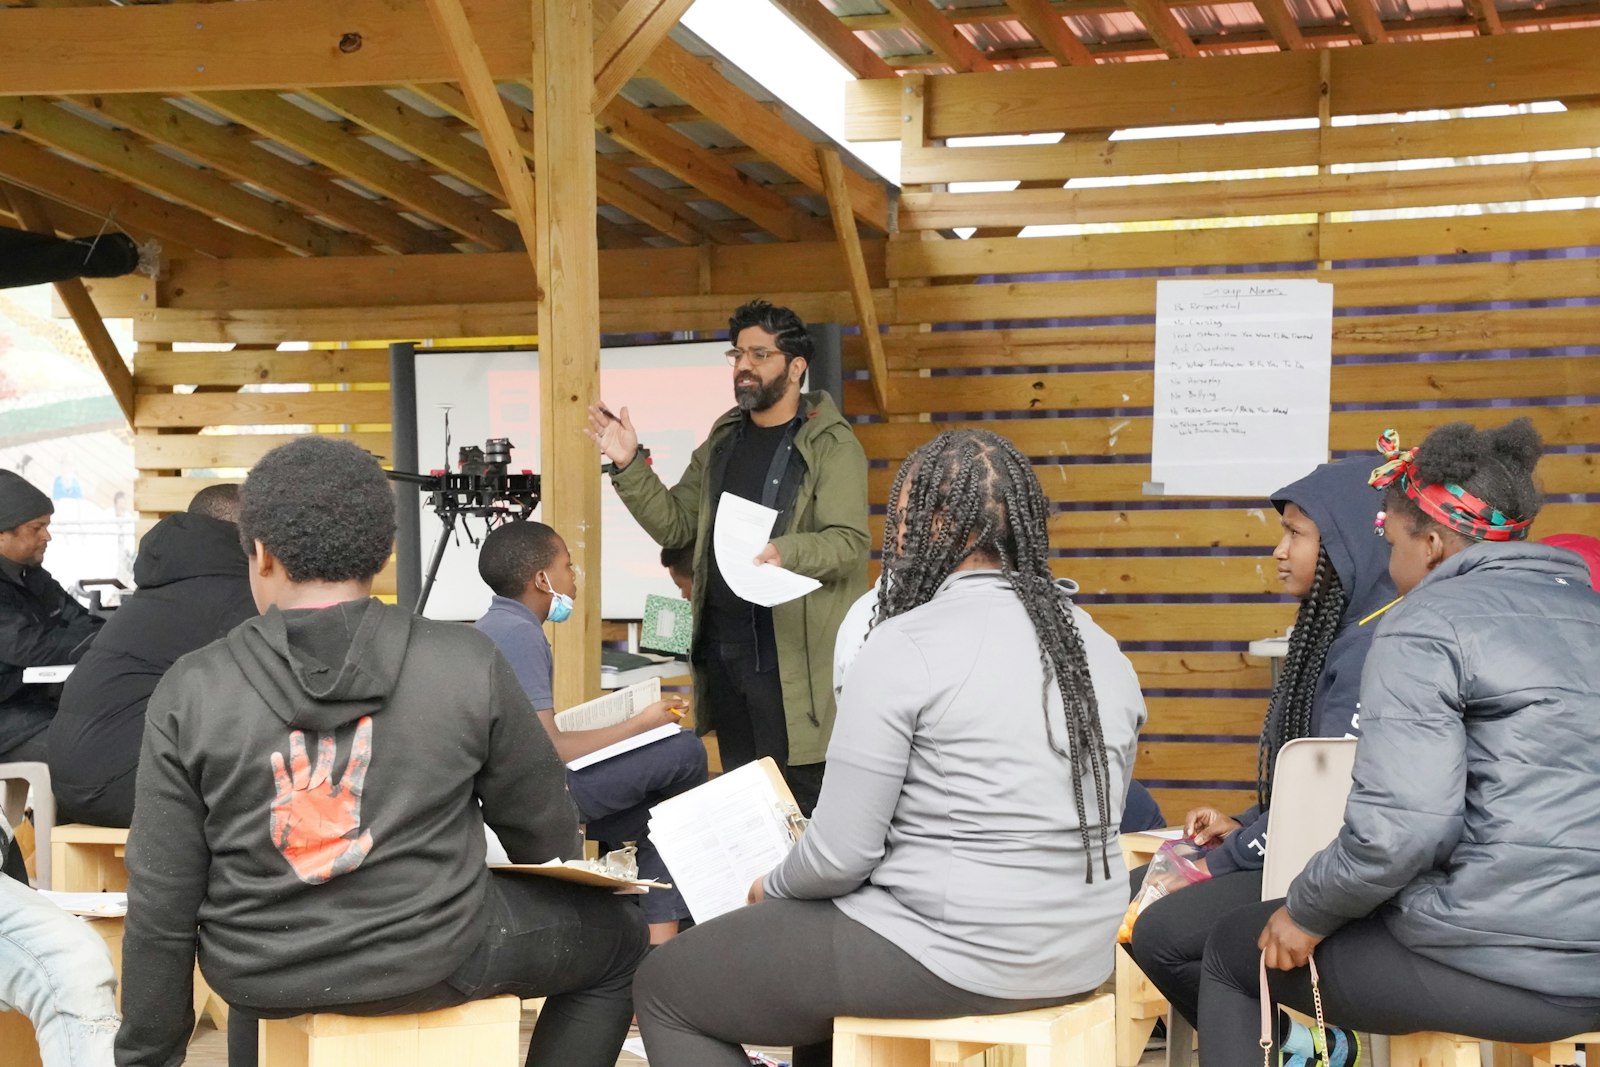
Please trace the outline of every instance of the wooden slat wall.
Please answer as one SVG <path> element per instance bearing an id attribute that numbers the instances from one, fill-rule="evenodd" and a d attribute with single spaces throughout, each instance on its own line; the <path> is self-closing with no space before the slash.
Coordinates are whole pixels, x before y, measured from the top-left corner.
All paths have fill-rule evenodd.
<path id="1" fill-rule="evenodd" d="M 133 502 L 141 517 L 140 536 L 159 516 L 184 510 L 195 493 L 205 486 L 243 478 L 215 475 L 213 471 L 249 467 L 268 451 L 301 435 L 305 428 L 351 441 L 390 464 L 391 447 L 387 352 L 380 350 L 320 350 L 280 353 L 268 350 L 173 352 L 164 346 L 141 345 L 135 357 L 134 463 L 138 472 Z M 395 581 L 392 563 L 379 575 L 374 588 L 378 594 L 393 594 Z M 261 385 L 302 391 L 256 391 Z"/>
<path id="2" fill-rule="evenodd" d="M 1266 665 L 1243 654 L 1248 640 L 1283 633 L 1295 609 L 1279 595 L 1269 554 L 1278 536 L 1277 515 L 1264 500 L 1156 500 L 1141 495 L 1148 476 L 1156 277 L 1228 273 L 1321 278 L 1335 285 L 1332 447 L 1336 454 L 1365 453 L 1387 425 L 1413 445 L 1432 427 L 1461 418 L 1486 427 L 1529 414 L 1555 449 L 1540 465 L 1545 488 L 1553 497 L 1534 534 L 1600 529 L 1600 354 L 1600 208 L 1566 203 L 1551 211 L 1376 219 L 1337 213 L 1600 196 L 1600 158 L 1531 162 L 1496 157 L 1452 168 L 1352 171 L 1340 166 L 1600 146 L 1600 110 L 1343 126 L 1291 131 L 999 147 L 946 147 L 929 137 L 994 132 L 1019 121 L 1015 110 L 996 106 L 988 129 L 969 97 L 980 75 L 910 82 L 906 95 L 930 101 L 926 111 L 899 99 L 900 123 L 924 122 L 923 142 L 901 129 L 907 187 L 886 261 L 892 292 L 884 339 L 891 381 L 887 411 L 876 409 L 859 338 L 848 342 L 846 404 L 871 459 L 871 500 L 881 505 L 899 461 L 943 428 L 971 425 L 1007 434 L 1030 456 L 1057 511 L 1051 525 L 1056 572 L 1079 580 L 1083 605 L 1130 650 L 1151 709 L 1137 768 L 1173 820 L 1195 803 L 1252 803 L 1256 744 L 1270 682 Z M 1220 82 L 1183 122 L 1259 117 Z M 1056 236 L 1004 236 L 1030 224 L 1129 223 L 1124 231 Z M 1181 183 L 1037 186 L 1074 178 L 1186 175 Z M 1016 191 L 950 192 L 945 183 L 1004 179 L 1027 183 Z M 1284 113 L 1316 114 L 1308 98 Z M 1040 115 L 1069 106 L 1039 98 Z M 1529 78 L 1527 100 L 1540 99 L 1539 79 Z"/>

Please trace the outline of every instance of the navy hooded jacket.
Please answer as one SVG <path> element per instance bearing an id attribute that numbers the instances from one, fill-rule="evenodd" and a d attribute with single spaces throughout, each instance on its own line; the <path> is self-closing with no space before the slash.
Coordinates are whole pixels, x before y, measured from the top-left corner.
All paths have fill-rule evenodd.
<path id="1" fill-rule="evenodd" d="M 1398 596 L 1388 573 L 1389 547 L 1374 523 L 1383 498 L 1367 484 L 1374 462 L 1366 456 L 1318 466 L 1310 474 L 1273 494 L 1271 501 L 1281 514 L 1289 502 L 1296 505 L 1316 523 L 1320 539 L 1346 593 L 1347 604 L 1337 632 L 1325 659 L 1313 698 L 1312 732 L 1317 737 L 1354 737 L 1360 734 L 1359 692 L 1362 669 L 1376 626 L 1376 620 L 1363 627 L 1360 622 L 1394 600 Z M 1239 869 L 1260 869 L 1265 858 L 1267 813 L 1257 805 L 1238 818 L 1244 827 L 1230 836 L 1209 858 L 1208 867 L 1213 876 Z"/>

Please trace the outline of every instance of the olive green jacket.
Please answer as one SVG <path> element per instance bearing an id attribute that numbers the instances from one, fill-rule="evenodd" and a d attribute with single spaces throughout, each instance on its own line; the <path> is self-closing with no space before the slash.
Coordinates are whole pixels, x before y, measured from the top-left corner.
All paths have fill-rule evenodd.
<path id="1" fill-rule="evenodd" d="M 803 467 L 781 534 L 773 539 L 784 567 L 824 583 L 815 592 L 771 609 L 789 740 L 789 763 L 800 766 L 824 761 L 835 717 L 832 664 L 836 632 L 849 607 L 866 588 L 869 550 L 866 456 L 849 425 L 826 392 L 803 393 L 792 467 Z M 697 731 L 702 734 L 716 727 L 717 708 L 707 698 L 704 669 L 698 651 L 707 575 L 711 566 L 714 494 L 720 494 L 721 485 L 713 485 L 717 453 L 731 445 L 744 414 L 735 408 L 717 419 L 677 484 L 669 489 L 647 463 L 635 461 L 611 478 L 626 508 L 654 540 L 667 548 L 695 544 L 695 581 L 693 590 L 695 711 Z"/>

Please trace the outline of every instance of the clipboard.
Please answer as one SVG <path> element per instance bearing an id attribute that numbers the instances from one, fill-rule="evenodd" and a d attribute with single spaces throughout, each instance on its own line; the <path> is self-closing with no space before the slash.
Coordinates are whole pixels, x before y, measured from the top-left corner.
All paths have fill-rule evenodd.
<path id="1" fill-rule="evenodd" d="M 538 876 L 584 885 L 615 889 L 621 892 L 646 892 L 650 889 L 671 889 L 672 884 L 642 879 L 625 879 L 595 871 L 585 866 L 579 866 L 570 861 L 553 861 L 540 864 L 496 864 L 488 866 L 490 870 Z"/>

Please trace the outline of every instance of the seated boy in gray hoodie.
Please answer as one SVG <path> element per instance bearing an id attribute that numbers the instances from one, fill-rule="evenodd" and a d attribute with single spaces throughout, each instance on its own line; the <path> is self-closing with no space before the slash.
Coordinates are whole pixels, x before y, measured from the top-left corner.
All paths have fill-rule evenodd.
<path id="1" fill-rule="evenodd" d="M 389 558 L 395 526 L 395 501 L 378 462 L 351 444 L 309 436 L 271 451 L 252 470 L 242 489 L 239 523 L 260 616 L 176 663 L 149 701 L 128 855 L 130 903 L 124 945 L 124 1016 L 115 1051 L 120 1067 L 164 1067 L 182 1062 L 192 1022 L 190 994 L 195 953 L 208 983 L 236 1010 L 229 1030 L 231 1067 L 255 1063 L 254 1020 L 321 1011 L 370 1016 L 422 1012 L 498 994 L 552 998 L 533 1035 L 528 1062 L 611 1067 L 631 1017 L 631 973 L 646 949 L 645 925 L 634 902 L 605 890 L 485 869 L 485 822 L 493 827 L 514 862 L 579 856 L 578 823 L 561 764 L 511 669 L 489 639 L 469 627 L 420 619 L 370 597 L 373 579 Z"/>

